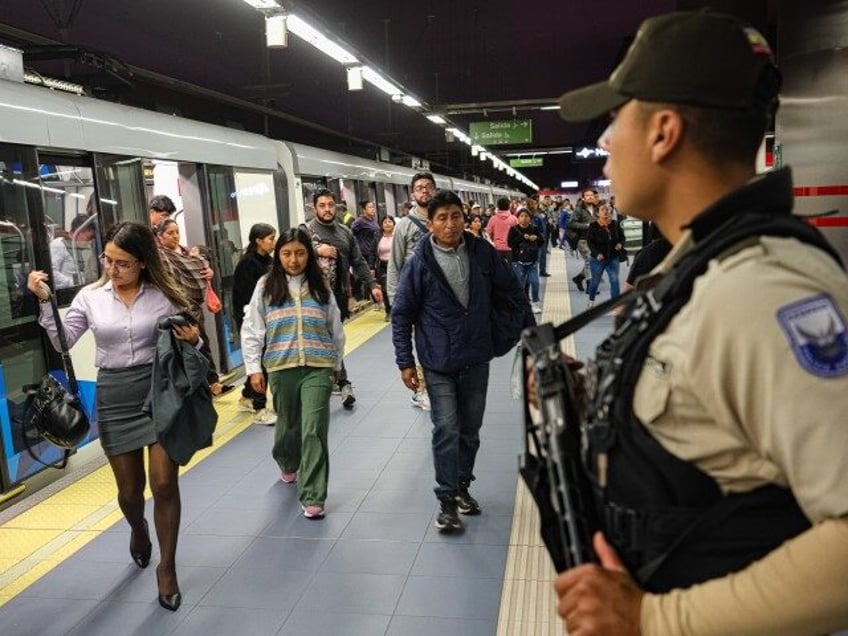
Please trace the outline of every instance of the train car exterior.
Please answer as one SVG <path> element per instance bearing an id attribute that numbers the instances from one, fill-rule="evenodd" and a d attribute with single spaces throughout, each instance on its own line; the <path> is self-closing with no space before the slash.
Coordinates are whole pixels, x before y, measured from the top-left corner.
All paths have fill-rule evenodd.
<path id="1" fill-rule="evenodd" d="M 166 194 L 175 201 L 183 244 L 208 246 L 213 256 L 214 286 L 225 303 L 223 312 L 205 315 L 214 357 L 223 373 L 242 365 L 239 337 L 231 321 L 232 274 L 253 223 L 264 222 L 283 229 L 311 218 L 311 194 L 317 186 L 334 189 L 339 203 L 355 214 L 359 202 L 375 200 L 381 215 L 399 215 L 403 201 L 409 200 L 408 185 L 416 170 L 186 119 L 8 81 L 0 80 L 0 277 L 0 445 L 0 493 L 5 492 L 44 468 L 26 453 L 18 423 L 24 399 L 22 387 L 37 381 L 49 370 L 61 369 L 60 361 L 37 325 L 37 305 L 25 285 L 26 274 L 35 267 L 49 272 L 63 312 L 80 287 L 98 279 L 102 233 L 114 223 L 126 220 L 148 223 L 147 201 L 155 194 Z M 94 339 L 88 333 L 74 346 L 73 361 L 82 389 L 83 403 L 92 415 L 92 432 L 87 442 L 98 439 L 94 407 Z M 435 174 L 437 187 L 457 189 L 470 199 L 498 197 L 499 188 Z M 60 248 L 78 265 L 72 275 L 63 278 L 54 260 Z M 59 458 L 58 450 L 38 443 L 34 450 L 46 463 Z M 93 230 L 93 238 L 81 231 L 86 228 Z"/>

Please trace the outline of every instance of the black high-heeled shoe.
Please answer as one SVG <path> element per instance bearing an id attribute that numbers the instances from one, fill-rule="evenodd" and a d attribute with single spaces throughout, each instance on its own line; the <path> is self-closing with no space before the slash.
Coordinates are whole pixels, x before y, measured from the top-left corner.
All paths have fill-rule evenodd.
<path id="1" fill-rule="evenodd" d="M 170 611 L 176 611 L 180 608 L 182 597 L 178 586 L 175 593 L 168 595 L 160 593 L 158 595 L 158 601 L 161 607 Z M 156 567 L 157 586 L 159 586 L 159 566 Z"/>
<path id="2" fill-rule="evenodd" d="M 141 569 L 146 568 L 149 564 L 152 552 L 152 544 L 150 540 L 149 529 L 147 520 L 143 519 L 144 526 L 147 539 L 147 546 L 141 550 L 134 550 L 132 546 L 132 534 L 131 532 L 130 553 L 133 560 Z"/>

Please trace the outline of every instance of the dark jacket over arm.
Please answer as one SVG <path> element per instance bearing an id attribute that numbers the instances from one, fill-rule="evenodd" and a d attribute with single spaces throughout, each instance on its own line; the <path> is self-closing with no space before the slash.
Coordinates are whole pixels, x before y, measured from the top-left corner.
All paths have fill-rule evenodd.
<path id="1" fill-rule="evenodd" d="M 217 413 L 212 404 L 211 392 L 207 381 L 208 361 L 197 348 L 183 341 L 176 340 L 170 329 L 160 330 L 153 367 L 151 391 L 151 412 L 156 428 L 158 440 L 172 460 L 182 465 L 186 465 L 195 452 L 212 444 L 212 438 L 217 422 Z"/>

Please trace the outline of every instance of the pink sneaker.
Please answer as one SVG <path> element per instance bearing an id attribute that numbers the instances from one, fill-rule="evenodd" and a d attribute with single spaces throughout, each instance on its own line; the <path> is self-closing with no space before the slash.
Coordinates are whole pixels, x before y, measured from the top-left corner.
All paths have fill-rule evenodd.
<path id="1" fill-rule="evenodd" d="M 282 472 L 280 478 L 281 482 L 288 484 L 295 483 L 297 480 L 297 472 Z"/>
<path id="2" fill-rule="evenodd" d="M 309 519 L 322 519 L 324 516 L 324 510 L 323 506 L 319 505 L 309 505 L 307 506 L 302 506 L 304 516 Z"/>

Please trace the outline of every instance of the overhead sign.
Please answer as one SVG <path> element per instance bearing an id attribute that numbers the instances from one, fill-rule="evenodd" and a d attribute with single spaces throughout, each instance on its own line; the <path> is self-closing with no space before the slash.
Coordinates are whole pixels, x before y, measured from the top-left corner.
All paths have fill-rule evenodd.
<path id="1" fill-rule="evenodd" d="M 509 165 L 514 168 L 543 167 L 543 157 L 533 157 L 531 158 L 514 158 L 509 160 Z"/>
<path id="2" fill-rule="evenodd" d="M 580 148 L 574 148 L 573 155 L 574 159 L 578 161 L 584 160 L 583 161 L 595 159 L 601 159 L 606 157 L 610 154 L 602 148 L 594 147 L 582 147 Z"/>
<path id="3" fill-rule="evenodd" d="M 473 143 L 485 146 L 532 143 L 532 120 L 526 119 L 524 120 L 514 120 L 471 122 L 469 129 L 470 136 Z"/>

